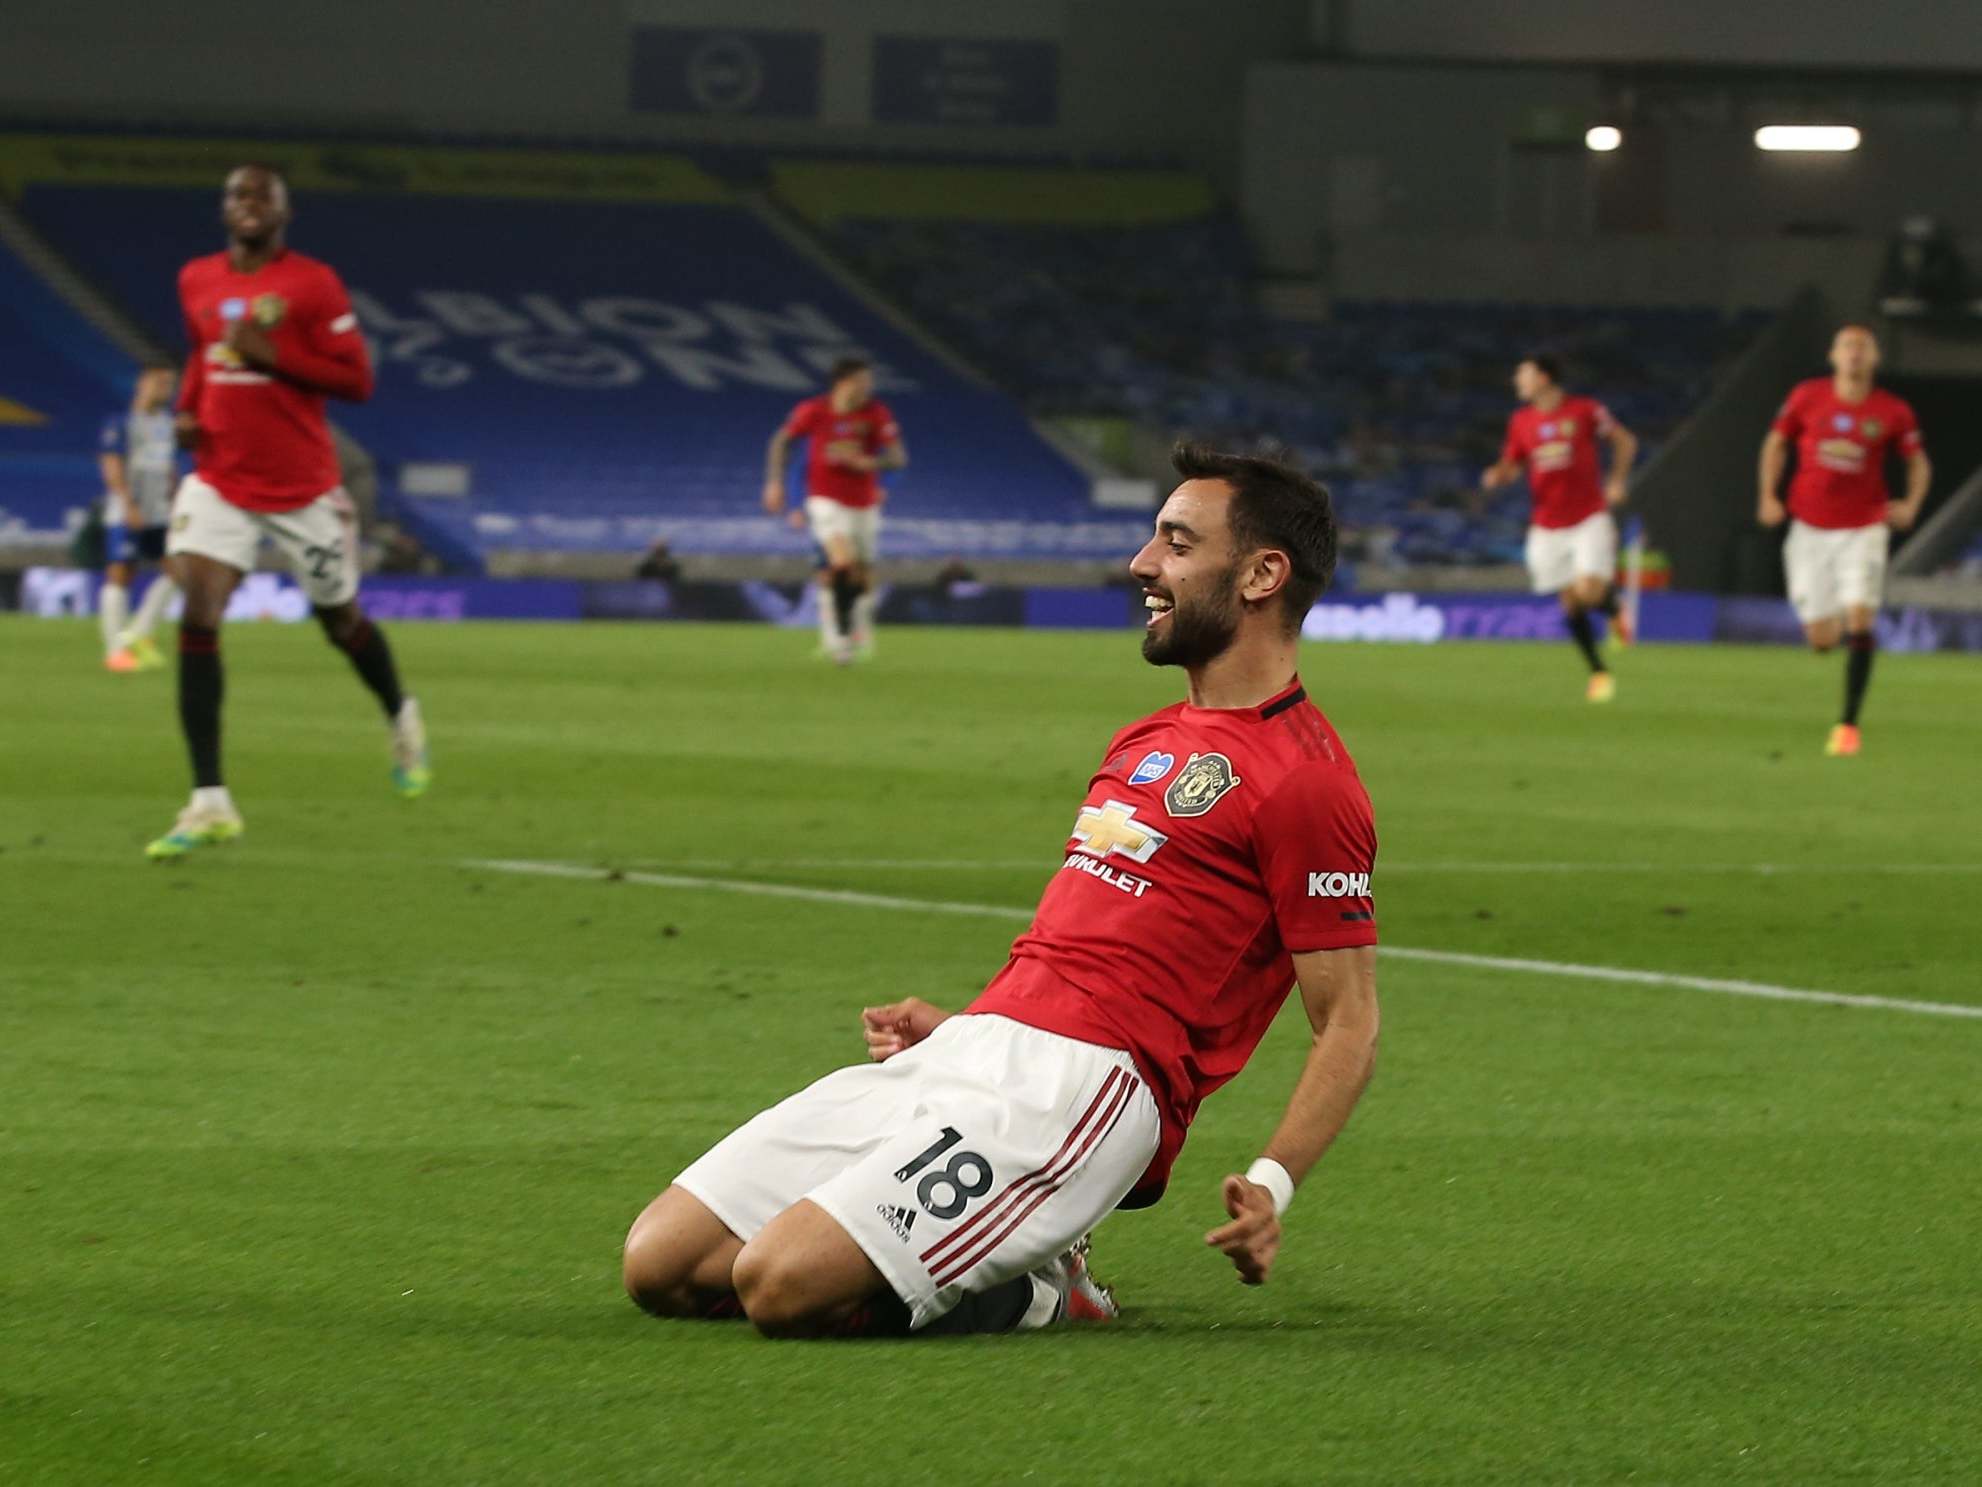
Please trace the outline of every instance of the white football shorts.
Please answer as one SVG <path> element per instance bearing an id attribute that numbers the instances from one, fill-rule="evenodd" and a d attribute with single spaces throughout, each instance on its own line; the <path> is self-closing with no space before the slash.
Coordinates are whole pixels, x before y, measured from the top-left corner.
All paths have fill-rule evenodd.
<path id="1" fill-rule="evenodd" d="M 1531 576 L 1532 591 L 1538 594 L 1560 593 L 1578 578 L 1595 577 L 1610 580 L 1615 576 L 1618 537 L 1615 524 L 1609 512 L 1599 512 L 1568 528 L 1529 526 L 1524 557 Z"/>
<path id="2" fill-rule="evenodd" d="M 168 556 L 187 553 L 209 557 L 245 573 L 252 571 L 264 535 L 281 550 L 313 607 L 339 606 L 355 597 L 359 586 L 358 524 L 355 507 L 342 486 L 333 489 L 298 510 L 278 513 L 252 512 L 229 503 L 209 484 L 193 474 L 183 480 L 174 499 L 166 549 Z"/>
<path id="3" fill-rule="evenodd" d="M 818 1204 L 847 1231 L 911 1310 L 911 1328 L 922 1328 L 951 1309 L 964 1294 L 981 1291 L 1050 1262 L 1111 1212 L 1136 1183 L 1157 1149 L 1161 1127 L 1156 1104 L 1127 1053 L 1045 1032 L 997 1015 L 952 1016 L 921 1043 L 887 1060 L 838 1070 L 747 1122 L 674 1179 L 746 1243 L 801 1197 Z"/>
<path id="4" fill-rule="evenodd" d="M 1891 534 L 1884 522 L 1849 528 L 1819 528 L 1792 519 L 1783 551 L 1790 601 L 1800 622 L 1806 625 L 1842 615 L 1849 608 L 1877 609 L 1881 602 Z"/>
<path id="5" fill-rule="evenodd" d="M 811 535 L 822 548 L 830 551 L 833 540 L 845 541 L 859 563 L 870 565 L 876 560 L 881 519 L 881 505 L 856 508 L 821 496 L 807 496 L 805 503 L 805 511 Z"/>

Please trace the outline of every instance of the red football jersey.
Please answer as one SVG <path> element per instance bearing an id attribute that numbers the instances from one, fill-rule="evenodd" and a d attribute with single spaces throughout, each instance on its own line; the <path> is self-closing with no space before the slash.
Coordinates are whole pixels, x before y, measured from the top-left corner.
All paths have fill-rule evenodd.
<path id="1" fill-rule="evenodd" d="M 1067 857 L 1046 888 L 1031 927 L 1015 941 L 1008 964 L 967 1010 L 1000 1015 L 1065 1036 L 1130 1052 L 1156 1095 L 1163 1117 L 1162 1145 L 1128 1204 L 1155 1202 L 1200 1102 L 1242 1069 L 1294 985 L 1292 953 L 1373 945 L 1377 937 L 1369 880 L 1377 847 L 1372 808 L 1346 748 L 1297 680 L 1258 707 L 1218 711 L 1178 703 L 1124 729 L 1112 741 L 1074 822 Z"/>
<path id="2" fill-rule="evenodd" d="M 882 497 L 877 472 L 852 469 L 839 462 L 846 452 L 878 455 L 899 438 L 899 428 L 892 414 L 880 401 L 871 399 L 856 409 L 836 413 L 829 395 L 819 395 L 799 403 L 787 418 L 782 432 L 789 438 L 807 437 L 808 443 L 805 492 L 809 496 L 820 496 L 854 508 L 874 506 Z"/>
<path id="3" fill-rule="evenodd" d="M 1786 502 L 1792 515 L 1808 525 L 1825 528 L 1851 528 L 1884 524 L 1889 496 L 1883 469 L 1890 448 L 1907 457 L 1923 449 L 1922 436 L 1914 410 L 1902 398 L 1874 387 L 1862 402 L 1852 403 L 1837 397 L 1833 379 L 1819 376 L 1795 386 L 1771 426 L 1795 445 L 1797 461 Z"/>
<path id="4" fill-rule="evenodd" d="M 1592 398 L 1566 395 L 1554 409 L 1544 412 L 1529 404 L 1511 415 L 1501 459 L 1524 467 L 1532 498 L 1532 524 L 1546 528 L 1572 527 L 1605 509 L 1597 440 L 1610 434 L 1615 424 L 1605 405 Z"/>
<path id="5" fill-rule="evenodd" d="M 193 260 L 181 270 L 178 289 L 191 351 L 177 406 L 196 415 L 202 430 L 194 452 L 197 473 L 231 503 L 252 511 L 279 512 L 301 508 L 340 484 L 339 467 L 323 410 L 326 395 L 362 402 L 373 389 L 369 357 L 343 284 L 330 266 L 287 249 L 250 274 L 236 271 L 225 252 Z M 249 367 L 222 342 L 230 321 L 249 318 L 266 330 L 277 352 L 275 373 Z"/>

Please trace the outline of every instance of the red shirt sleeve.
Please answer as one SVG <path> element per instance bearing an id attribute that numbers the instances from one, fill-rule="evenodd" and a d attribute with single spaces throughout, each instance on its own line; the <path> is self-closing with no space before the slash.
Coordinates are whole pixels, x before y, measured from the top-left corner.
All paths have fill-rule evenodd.
<path id="1" fill-rule="evenodd" d="M 1894 445 L 1902 456 L 1910 457 L 1923 451 L 1924 445 L 1922 432 L 1916 414 L 1911 405 L 1903 401 L 1898 401 L 1894 411 Z"/>
<path id="2" fill-rule="evenodd" d="M 816 399 L 805 399 L 792 409 L 780 431 L 785 438 L 791 439 L 810 435 L 817 414 L 818 404 Z"/>
<path id="3" fill-rule="evenodd" d="M 1519 431 L 1520 425 L 1518 415 L 1509 419 L 1500 459 L 1502 463 L 1519 465 L 1524 462 L 1524 450 Z"/>
<path id="4" fill-rule="evenodd" d="M 368 352 L 344 285 L 334 271 L 325 267 L 320 281 L 296 309 L 293 341 L 279 349 L 275 366 L 277 373 L 316 392 L 360 403 L 371 396 L 374 380 Z"/>
<path id="5" fill-rule="evenodd" d="M 1292 953 L 1372 945 L 1378 941 L 1370 880 L 1378 847 L 1371 803 L 1357 776 L 1337 765 L 1317 762 L 1295 769 L 1254 812 L 1251 825 L 1258 862 L 1283 945 Z"/>
<path id="6" fill-rule="evenodd" d="M 900 438 L 899 426 L 891 411 L 877 402 L 874 415 L 870 423 L 871 435 L 870 453 L 881 453 Z"/>
<path id="7" fill-rule="evenodd" d="M 1802 390 L 1798 388 L 1792 391 L 1776 415 L 1771 426 L 1774 431 L 1791 440 L 1798 438 L 1802 429 L 1804 416 Z"/>
<path id="8" fill-rule="evenodd" d="M 1616 428 L 1616 421 L 1607 406 L 1600 401 L 1590 400 L 1590 413 L 1594 430 L 1599 437 L 1608 437 Z"/>

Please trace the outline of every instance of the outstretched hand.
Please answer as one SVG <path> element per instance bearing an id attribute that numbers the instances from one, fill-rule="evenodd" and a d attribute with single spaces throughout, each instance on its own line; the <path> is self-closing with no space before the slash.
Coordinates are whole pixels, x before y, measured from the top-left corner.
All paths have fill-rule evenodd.
<path id="1" fill-rule="evenodd" d="M 869 1056 L 875 1061 L 883 1061 L 921 1041 L 951 1014 L 920 999 L 911 997 L 895 1003 L 862 1009 L 861 1019 Z"/>
<path id="2" fill-rule="evenodd" d="M 1234 1173 L 1225 1177 L 1221 1196 L 1232 1221 L 1206 1234 L 1204 1243 L 1220 1250 L 1232 1261 L 1244 1285 L 1264 1284 L 1281 1243 L 1281 1226 L 1270 1190 Z"/>

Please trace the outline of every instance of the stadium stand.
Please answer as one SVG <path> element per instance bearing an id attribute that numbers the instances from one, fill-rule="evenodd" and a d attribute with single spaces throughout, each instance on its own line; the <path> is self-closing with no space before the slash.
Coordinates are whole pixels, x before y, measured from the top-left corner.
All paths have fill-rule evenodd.
<path id="1" fill-rule="evenodd" d="M 759 455 L 768 432 L 832 359 L 854 348 L 878 358 L 913 459 L 891 494 L 889 551 L 903 557 L 1114 559 L 1139 539 L 1140 519 L 1093 507 L 1088 478 L 1041 437 L 1031 420 L 1100 419 L 1231 442 L 1283 441 L 1332 482 L 1345 518 L 1346 555 L 1381 567 L 1518 562 L 1527 513 L 1519 489 L 1484 498 L 1473 488 L 1510 411 L 1509 356 L 1522 346 L 1552 349 L 1655 450 L 1762 321 L 1693 311 L 1339 303 L 1324 323 L 1278 319 L 1260 310 L 1248 244 L 1199 177 L 1176 171 L 772 160 L 765 173 L 774 201 L 829 248 L 839 270 L 789 227 L 681 157 L 654 156 L 624 167 L 625 190 L 561 195 L 557 176 L 486 186 L 475 150 L 332 151 L 303 156 L 295 243 L 344 271 L 379 357 L 379 392 L 370 405 L 333 411 L 379 463 L 384 509 L 456 568 L 477 567 L 488 552 L 641 551 L 660 539 L 679 555 L 803 555 L 805 538 L 756 510 Z M 172 287 L 179 262 L 217 247 L 210 172 L 151 186 L 31 178 L 15 182 L 24 215 L 165 345 L 181 344 Z M 24 442 L 10 438 L 9 502 L 33 501 L 39 522 L 76 503 L 89 445 L 42 429 L 32 475 Z M 975 377 L 890 315 L 844 269 L 990 380 Z M 105 352 L 78 323 L 70 365 Z M 92 429 L 104 396 L 77 394 Z"/>
<path id="2" fill-rule="evenodd" d="M 56 541 L 70 524 L 69 512 L 81 509 L 101 493 L 95 455 L 99 431 L 106 416 L 129 401 L 133 369 L 128 359 L 54 293 L 4 243 L 0 243 L 0 542 L 13 544 Z"/>
<path id="3" fill-rule="evenodd" d="M 1479 469 L 1494 458 L 1510 407 L 1510 358 L 1523 348 L 1552 350 L 1645 441 L 1647 457 L 1705 393 L 1718 367 L 1755 335 L 1766 316 L 1722 317 L 1715 312 L 1450 305 L 1340 304 L 1325 324 L 1276 319 L 1257 308 L 1250 252 L 1238 223 L 1164 172 L 1033 172 L 1030 192 L 1004 186 L 1022 172 L 955 169 L 945 190 L 925 167 L 835 167 L 788 161 L 774 173 L 779 198 L 813 223 L 857 270 L 1023 400 L 1036 417 L 1127 418 L 1169 434 L 1188 433 L 1242 445 L 1268 439 L 1288 444 L 1336 487 L 1353 553 L 1381 564 L 1518 562 L 1527 516 L 1520 490 L 1483 498 L 1474 489 Z"/>
<path id="4" fill-rule="evenodd" d="M 872 355 L 883 369 L 882 394 L 902 419 L 913 463 L 891 492 L 890 552 L 909 557 L 1113 558 L 1140 539 L 1140 525 L 1089 505 L 1090 480 L 1042 439 L 1013 400 L 942 359 L 718 183 L 685 169 L 677 199 L 607 200 L 299 188 L 296 246 L 341 268 L 376 349 L 381 378 L 372 403 L 333 412 L 380 463 L 392 514 L 410 518 L 430 547 L 471 541 L 480 549 L 641 551 L 660 537 L 678 554 L 804 554 L 807 539 L 757 510 L 762 450 L 771 431 L 796 399 L 817 390 L 823 367 L 853 349 Z M 21 193 L 27 218 L 166 344 L 182 344 L 172 286 L 179 263 L 218 247 L 213 189 L 37 183 Z"/>

